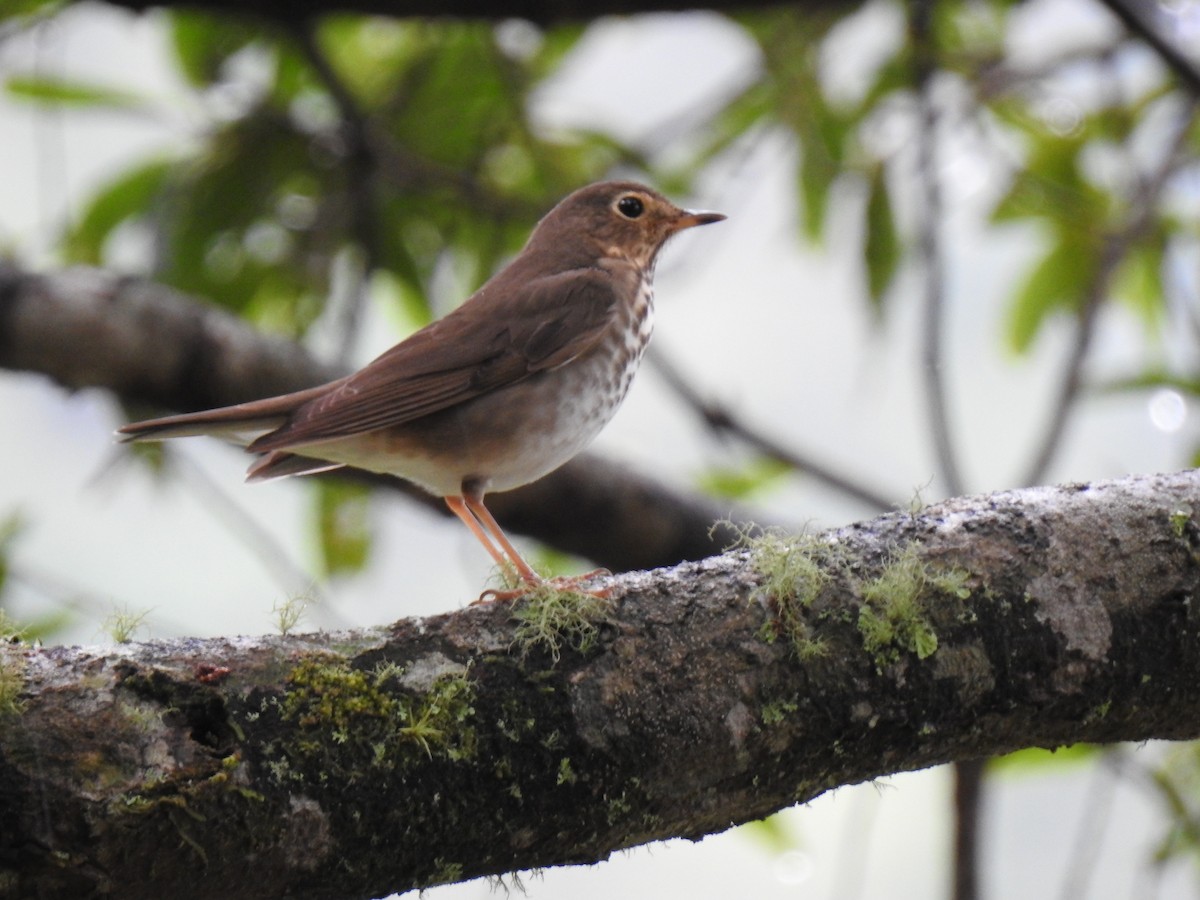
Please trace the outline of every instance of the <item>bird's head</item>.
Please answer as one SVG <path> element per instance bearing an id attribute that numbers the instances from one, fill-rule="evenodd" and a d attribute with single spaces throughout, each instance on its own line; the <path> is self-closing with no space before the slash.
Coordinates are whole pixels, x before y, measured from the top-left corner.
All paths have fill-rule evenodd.
<path id="1" fill-rule="evenodd" d="M 722 214 L 681 209 L 655 190 L 634 182 L 613 181 L 593 184 L 572 193 L 555 206 L 541 221 L 530 239 L 529 248 L 597 261 L 606 258 L 627 260 L 640 267 L 651 268 L 659 250 L 672 235 L 688 228 L 720 221 L 726 218 Z"/>

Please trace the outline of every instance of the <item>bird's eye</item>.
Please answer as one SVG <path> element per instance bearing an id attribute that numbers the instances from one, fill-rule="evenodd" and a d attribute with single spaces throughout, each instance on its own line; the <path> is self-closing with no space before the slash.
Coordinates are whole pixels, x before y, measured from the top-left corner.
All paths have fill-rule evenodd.
<path id="1" fill-rule="evenodd" d="M 644 204 L 637 196 L 631 195 L 627 195 L 620 198 L 617 203 L 616 207 L 620 214 L 630 219 L 635 219 L 642 215 L 644 211 Z"/>

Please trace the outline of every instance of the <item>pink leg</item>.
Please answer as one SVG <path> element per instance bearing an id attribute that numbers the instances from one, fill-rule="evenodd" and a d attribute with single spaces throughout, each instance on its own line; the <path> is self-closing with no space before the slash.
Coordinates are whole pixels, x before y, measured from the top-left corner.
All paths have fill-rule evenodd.
<path id="1" fill-rule="evenodd" d="M 463 497 L 455 496 L 448 496 L 444 498 L 448 506 L 470 530 L 501 568 L 511 563 L 495 545 L 476 519 L 469 510 Z"/>
<path id="2" fill-rule="evenodd" d="M 517 571 L 522 580 L 529 583 L 539 583 L 543 580 L 525 561 L 506 536 L 490 512 L 483 503 L 482 497 L 474 497 L 466 494 L 462 499 L 467 508 L 501 548 Z"/>
<path id="3" fill-rule="evenodd" d="M 462 520 L 501 568 L 513 565 L 524 586 L 511 590 L 489 590 L 484 592 L 476 602 L 508 601 L 521 597 L 532 588 L 545 582 L 522 557 L 506 536 L 479 496 L 464 495 L 444 497 L 449 508 Z M 581 591 L 579 585 L 601 574 L 609 574 L 607 570 L 599 569 L 580 576 L 552 579 L 550 583 L 560 589 L 577 591 L 599 597 L 608 597 L 609 590 L 604 588 Z"/>

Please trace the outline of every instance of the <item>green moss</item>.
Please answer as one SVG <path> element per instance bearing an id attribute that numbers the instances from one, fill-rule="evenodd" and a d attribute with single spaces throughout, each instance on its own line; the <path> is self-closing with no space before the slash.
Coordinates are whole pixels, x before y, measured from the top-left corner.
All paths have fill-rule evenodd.
<path id="1" fill-rule="evenodd" d="M 810 535 L 790 535 L 776 529 L 754 534 L 750 528 L 742 527 L 736 546 L 749 550 L 752 565 L 760 578 L 760 591 L 757 596 L 766 597 L 776 616 L 764 624 L 758 635 L 771 644 L 782 637 L 790 641 L 793 652 L 801 661 L 810 661 L 825 655 L 828 649 L 824 640 L 812 634 L 807 612 L 831 579 L 831 573 L 842 566 L 841 555 L 834 544 Z"/>
<path id="2" fill-rule="evenodd" d="M 1112 707 L 1112 699 L 1107 699 L 1095 707 L 1084 717 L 1084 721 L 1089 724 L 1101 721 L 1107 717 Z"/>
<path id="3" fill-rule="evenodd" d="M 779 724 L 784 721 L 791 714 L 796 712 L 799 708 L 794 696 L 791 700 L 778 700 L 764 705 L 761 712 L 761 719 L 764 725 L 771 726 Z"/>
<path id="4" fill-rule="evenodd" d="M 926 613 L 926 605 L 938 595 L 964 599 L 970 596 L 969 573 L 960 569 L 936 569 L 923 560 L 916 544 L 910 544 L 892 557 L 877 577 L 864 583 L 861 588 L 862 603 L 857 624 L 865 649 L 874 655 L 878 665 L 896 662 L 901 651 L 913 652 L 920 660 L 935 654 L 939 639 Z"/>
<path id="5" fill-rule="evenodd" d="M 1200 530 L 1193 517 L 1193 508 L 1188 504 L 1183 504 L 1169 513 L 1169 520 L 1174 537 L 1186 546 L 1194 561 L 1200 561 Z"/>
<path id="6" fill-rule="evenodd" d="M 559 589 L 548 583 L 539 586 L 522 597 L 513 607 L 512 617 L 517 623 L 512 646 L 523 659 L 536 649 L 540 648 L 548 652 L 554 662 L 558 662 L 565 646 L 585 655 L 597 647 L 601 626 L 609 621 L 612 605 L 610 600 L 575 591 Z"/>
<path id="7" fill-rule="evenodd" d="M 633 809 L 633 805 L 627 795 L 627 792 L 622 791 L 620 795 L 607 798 L 606 820 L 607 819 L 609 826 L 628 816 Z"/>
<path id="8" fill-rule="evenodd" d="M 25 639 L 26 629 L 18 624 L 3 608 L 0 608 L 0 642 L 7 643 L 20 643 Z M 2 567 L 0 567 L 0 582 L 2 579 Z"/>
<path id="9" fill-rule="evenodd" d="M 825 639 L 821 637 L 804 634 L 793 639 L 793 647 L 799 659 L 804 662 L 809 662 L 826 657 L 829 652 L 829 646 Z"/>
<path id="10" fill-rule="evenodd" d="M 560 761 L 557 778 L 556 785 L 573 784 L 577 781 L 577 777 L 573 771 L 569 757 L 562 757 Z"/>
<path id="11" fill-rule="evenodd" d="M 1191 521 L 1193 511 L 1190 506 L 1186 504 L 1170 512 L 1169 519 L 1173 532 L 1177 538 L 1184 538 L 1188 530 L 1188 526 Z"/>
<path id="12" fill-rule="evenodd" d="M 829 579 L 823 566 L 829 563 L 829 544 L 809 535 L 789 535 L 773 529 L 751 538 L 743 534 L 742 544 L 750 550 L 753 567 L 761 578 L 761 590 L 775 601 L 785 597 L 793 600 L 802 607 L 809 607 Z"/>
<path id="13" fill-rule="evenodd" d="M 102 626 L 104 630 L 112 639 L 115 643 L 122 644 L 130 643 L 142 627 L 149 610 L 132 612 L 127 605 L 119 608 L 115 607 L 105 619 Z"/>
<path id="14" fill-rule="evenodd" d="M 18 716 L 24 712 L 26 704 L 21 695 L 25 687 L 24 664 L 22 660 L 14 660 L 5 655 L 0 657 L 0 721 L 7 718 Z"/>
<path id="15" fill-rule="evenodd" d="M 839 544 L 819 536 L 788 535 L 778 531 L 755 533 L 743 526 L 735 546 L 748 550 L 761 584 L 759 597 L 765 596 L 776 614 L 761 627 L 759 637 L 770 643 L 785 637 L 799 660 L 809 662 L 825 656 L 830 650 L 825 636 L 813 633 L 815 625 L 831 617 L 856 625 L 865 649 L 873 655 L 879 667 L 897 661 L 901 652 L 910 652 L 924 660 L 937 652 L 938 638 L 927 607 L 939 598 L 967 599 L 972 593 L 970 572 L 955 567 L 939 568 L 923 560 L 919 544 L 911 543 L 890 557 L 876 576 L 862 581 Z M 834 583 L 857 590 L 863 601 L 856 616 L 843 605 L 841 614 L 827 607 L 814 612 L 817 599 Z"/>
<path id="16" fill-rule="evenodd" d="M 323 660 L 311 657 L 294 668 L 286 680 L 288 688 L 278 707 L 283 719 L 297 724 L 301 731 L 291 750 L 304 759 L 328 752 L 330 742 L 358 754 L 359 760 L 375 766 L 394 765 L 409 752 L 418 751 L 429 757 L 440 755 L 453 760 L 469 758 L 475 753 L 474 690 L 465 672 L 444 674 L 435 679 L 424 694 L 414 696 L 402 690 L 398 682 L 400 670 L 393 666 L 382 666 L 371 672 L 353 668 L 343 659 Z M 289 774 L 284 760 L 271 770 L 280 778 Z"/>
<path id="17" fill-rule="evenodd" d="M 139 819 L 154 814 L 165 818 L 180 840 L 194 851 L 199 861 L 207 863 L 209 854 L 189 832 L 193 823 L 209 821 L 213 816 L 254 815 L 253 810 L 265 810 L 265 795 L 246 787 L 246 780 L 236 771 L 244 764 L 240 754 L 234 753 L 221 759 L 219 769 L 204 777 L 193 768 L 173 775 L 154 773 L 141 782 L 136 788 L 114 797 L 109 804 L 111 814 Z"/>
<path id="18" fill-rule="evenodd" d="M 303 595 L 297 595 L 288 597 L 275 603 L 272 608 L 276 629 L 280 635 L 287 636 L 293 632 L 303 617 L 310 603 L 309 598 Z"/>
<path id="19" fill-rule="evenodd" d="M 434 873 L 427 882 L 425 886 L 454 883 L 462 880 L 463 872 L 463 867 L 461 863 L 450 862 L 441 857 L 437 857 L 434 861 Z"/>

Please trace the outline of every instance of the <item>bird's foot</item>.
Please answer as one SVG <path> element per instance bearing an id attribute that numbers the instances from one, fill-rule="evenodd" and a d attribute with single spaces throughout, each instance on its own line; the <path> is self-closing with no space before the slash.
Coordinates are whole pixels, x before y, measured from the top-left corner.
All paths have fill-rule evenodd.
<path id="1" fill-rule="evenodd" d="M 532 578 L 523 578 L 514 588 L 485 590 L 471 605 L 477 605 L 495 602 L 511 602 L 538 590 L 544 589 L 585 595 L 607 600 L 611 594 L 611 587 L 583 588 L 582 585 L 597 578 L 612 576 L 611 571 L 604 568 L 598 568 L 582 574 L 573 576 L 560 576 L 547 579 L 536 576 Z"/>

